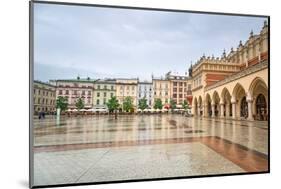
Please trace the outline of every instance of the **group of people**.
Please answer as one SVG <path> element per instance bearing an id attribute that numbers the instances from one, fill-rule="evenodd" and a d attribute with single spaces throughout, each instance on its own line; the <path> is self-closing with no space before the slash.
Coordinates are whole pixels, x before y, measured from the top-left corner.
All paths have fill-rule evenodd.
<path id="1" fill-rule="evenodd" d="M 41 119 L 45 119 L 45 112 L 41 111 L 40 113 L 39 111 L 38 118 Z"/>

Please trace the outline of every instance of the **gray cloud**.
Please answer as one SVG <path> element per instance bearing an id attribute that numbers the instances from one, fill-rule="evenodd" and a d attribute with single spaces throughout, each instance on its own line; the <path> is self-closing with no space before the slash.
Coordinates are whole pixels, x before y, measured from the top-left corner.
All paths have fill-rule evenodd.
<path id="1" fill-rule="evenodd" d="M 79 74 L 84 77 L 88 76 L 93 77 L 134 77 L 138 76 L 142 79 L 149 79 L 152 72 L 155 75 L 162 75 L 170 70 L 179 72 L 183 74 L 188 68 L 190 61 L 195 61 L 204 53 L 211 55 L 220 56 L 225 47 L 228 51 L 232 46 L 236 48 L 240 40 L 246 41 L 252 28 L 256 34 L 261 30 L 264 18 L 245 17 L 237 16 L 224 16 L 200 14 L 168 12 L 101 8 L 58 5 L 36 4 L 35 9 L 35 78 L 44 81 L 55 78 L 75 77 Z"/>

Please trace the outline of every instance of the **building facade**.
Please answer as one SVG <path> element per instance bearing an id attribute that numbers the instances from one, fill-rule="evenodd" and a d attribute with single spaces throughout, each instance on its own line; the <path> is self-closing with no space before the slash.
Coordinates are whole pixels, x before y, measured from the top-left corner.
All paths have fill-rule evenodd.
<path id="1" fill-rule="evenodd" d="M 68 108 L 71 109 L 76 109 L 76 103 L 79 98 L 83 99 L 85 109 L 89 109 L 92 108 L 93 104 L 93 94 L 94 82 L 96 81 L 89 79 L 91 78 L 83 79 L 82 79 L 78 77 L 77 79 L 63 80 L 51 80 L 50 83 L 55 86 L 56 86 L 56 99 L 60 96 L 65 97 L 68 99 Z"/>
<path id="2" fill-rule="evenodd" d="M 165 106 L 169 106 L 171 95 L 171 84 L 169 80 L 165 78 L 152 78 L 153 88 L 154 94 L 153 99 L 154 97 L 153 103 L 153 105 L 157 98 L 161 100 L 163 105 Z"/>
<path id="3" fill-rule="evenodd" d="M 192 96 L 191 85 L 191 78 L 187 76 L 174 75 L 169 72 L 166 75 L 166 79 L 170 81 L 170 91 L 171 99 L 173 99 L 176 103 L 178 107 L 181 107 L 183 102 L 186 101 L 189 103 L 190 103 L 189 97 Z"/>
<path id="4" fill-rule="evenodd" d="M 51 113 L 55 112 L 56 108 L 55 109 L 56 101 L 56 91 L 55 86 L 51 85 L 51 84 L 38 81 L 34 81 L 34 93 L 33 97 L 34 97 L 33 103 L 34 107 L 34 114 L 38 114 L 40 112 L 44 112 L 48 114 Z"/>
<path id="5" fill-rule="evenodd" d="M 111 97 L 116 96 L 116 85 L 115 87 L 116 80 L 114 79 L 105 79 L 103 80 L 98 80 L 94 83 L 93 94 L 93 108 L 107 108 L 106 104 Z"/>
<path id="6" fill-rule="evenodd" d="M 263 27 L 259 34 L 255 35 L 251 32 L 249 37 L 245 44 L 240 43 L 235 52 L 232 47 L 228 54 L 224 51 L 221 58 L 207 57 L 203 55 L 197 63 L 192 67 L 193 85 L 192 91 L 193 95 L 192 111 L 194 115 L 201 116 L 224 117 L 231 117 L 235 119 L 262 120 L 268 120 L 268 26 L 266 21 Z"/>
<path id="7" fill-rule="evenodd" d="M 138 79 L 136 78 L 132 78 L 134 79 L 116 79 L 116 96 L 118 100 L 122 107 L 123 102 L 126 97 L 131 97 L 133 102 L 134 107 L 136 110 L 137 106 L 137 102 L 138 88 Z"/>
<path id="8" fill-rule="evenodd" d="M 147 100 L 147 106 L 148 104 L 149 108 L 152 108 L 153 104 L 153 97 L 154 95 L 152 82 L 139 82 L 138 85 L 138 96 L 137 94 L 138 101 L 139 103 L 139 100 L 144 98 L 145 99 Z"/>

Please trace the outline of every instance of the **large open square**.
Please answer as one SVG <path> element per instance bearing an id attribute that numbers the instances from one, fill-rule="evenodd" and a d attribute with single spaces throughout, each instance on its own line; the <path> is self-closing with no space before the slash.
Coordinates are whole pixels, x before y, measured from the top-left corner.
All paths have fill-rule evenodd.
<path id="1" fill-rule="evenodd" d="M 270 118 L 269 73 L 269 17 L 260 15 L 251 16 L 230 14 L 212 14 L 201 12 L 126 8 L 122 7 L 63 5 L 48 3 L 32 3 L 33 37 L 31 66 L 33 83 L 30 92 L 31 110 L 30 114 L 31 158 L 31 187 L 118 182 L 162 179 L 245 174 L 269 172 L 269 122 Z"/>
<path id="2" fill-rule="evenodd" d="M 227 119 L 217 119 L 189 117 L 171 114 L 163 115 L 119 115 L 116 121 L 113 116 L 104 115 L 98 116 L 63 117 L 59 120 L 53 117 L 42 120 L 34 119 L 34 177 L 35 185 L 94 182 L 141 179 L 220 174 L 252 172 L 262 172 L 268 170 L 268 123 L 260 121 L 243 121 Z"/>

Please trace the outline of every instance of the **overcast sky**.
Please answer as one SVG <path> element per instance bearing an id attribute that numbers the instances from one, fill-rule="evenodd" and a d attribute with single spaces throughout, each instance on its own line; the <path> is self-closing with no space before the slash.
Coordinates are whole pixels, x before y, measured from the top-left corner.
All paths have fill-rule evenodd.
<path id="1" fill-rule="evenodd" d="M 224 47 L 228 53 L 231 47 L 237 48 L 240 39 L 244 43 L 249 36 L 250 31 L 253 30 L 255 34 L 259 33 L 263 25 L 265 18 L 201 14 L 136 10 L 75 6 L 43 4 L 35 4 L 34 21 L 34 77 L 36 80 L 47 81 L 50 79 L 69 79 L 79 77 L 103 78 L 110 77 L 138 77 L 142 80 L 147 80 L 151 79 L 151 73 L 155 76 L 160 76 L 169 71 L 176 72 L 183 75 L 187 72 L 191 62 L 197 61 L 204 53 L 208 56 L 221 56 Z"/>

